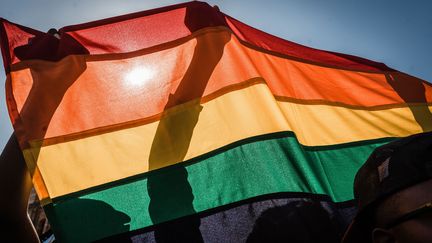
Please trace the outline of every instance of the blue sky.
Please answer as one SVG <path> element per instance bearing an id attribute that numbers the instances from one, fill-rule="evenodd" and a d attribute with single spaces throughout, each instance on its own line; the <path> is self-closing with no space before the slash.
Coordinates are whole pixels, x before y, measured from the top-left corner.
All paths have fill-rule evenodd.
<path id="1" fill-rule="evenodd" d="M 351 54 L 386 63 L 391 67 L 432 82 L 432 5 L 432 1 L 428 0 L 361 0 L 269 0 L 265 1 L 251 0 L 244 1 L 240 0 L 213 0 L 207 2 L 212 5 L 218 5 L 222 11 L 252 26 L 267 32 L 298 43 L 316 48 Z M 41 0 L 36 1 L 26 0 L 0 0 L 0 16 L 13 22 L 44 31 L 50 29 L 114 16 L 178 3 L 183 1 L 160 0 L 156 1 L 132 0 L 115 1 L 111 0 L 71 0 L 67 1 Z M 3 148 L 12 131 L 5 104 L 4 87 L 5 74 L 3 69 L 0 69 L 0 79 L 3 86 L 0 90 L 0 150 Z"/>

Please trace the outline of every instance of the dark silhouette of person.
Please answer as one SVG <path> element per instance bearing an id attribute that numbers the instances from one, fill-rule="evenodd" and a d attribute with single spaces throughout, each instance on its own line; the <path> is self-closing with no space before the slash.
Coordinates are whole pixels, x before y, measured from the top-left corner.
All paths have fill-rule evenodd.
<path id="1" fill-rule="evenodd" d="M 432 155 L 432 131 L 408 136 L 391 142 L 376 148 L 356 173 L 353 187 L 356 204 L 358 210 L 345 233 L 342 243 L 387 243 L 391 242 L 406 243 L 428 243 L 432 242 Z"/>
<path id="2" fill-rule="evenodd" d="M 188 150 L 193 131 L 198 121 L 201 110 L 200 100 L 214 69 L 222 57 L 226 43 L 230 40 L 230 32 L 221 32 L 215 35 L 198 37 L 192 59 L 186 71 L 175 92 L 170 95 L 164 109 L 165 111 L 174 106 L 188 102 L 187 109 L 180 109 L 172 113 L 162 115 L 151 148 L 149 159 L 149 170 L 158 169 L 157 165 L 169 165 L 183 161 Z M 193 204 L 194 196 L 188 180 L 188 174 L 186 168 L 181 165 L 177 165 L 169 171 L 155 175 L 150 175 L 147 182 L 148 192 L 150 197 L 149 212 L 152 222 L 156 224 L 182 216 L 196 213 Z M 177 223 L 164 226 L 156 227 L 155 238 L 157 242 L 203 242 L 199 228 L 200 222 L 198 218 L 196 220 L 176 221 Z M 203 12 L 193 6 L 186 9 L 185 24 L 193 33 L 203 21 L 210 21 Z"/>
<path id="3" fill-rule="evenodd" d="M 45 67 L 32 65 L 29 69 L 33 79 L 32 86 L 20 112 L 12 108 L 10 112 L 15 113 L 17 120 L 13 121 L 20 127 L 25 127 L 25 132 L 21 129 L 11 136 L 0 157 L 1 184 L 0 189 L 6 193 L 10 200 L 2 201 L 0 205 L 3 210 L 0 224 L 7 222 L 8 227 L 0 227 L 5 230 L 6 242 L 37 242 L 38 238 L 27 215 L 27 203 L 32 186 L 31 177 L 35 171 L 29 171 L 20 148 L 27 148 L 31 145 L 21 142 L 33 139 L 40 139 L 44 138 L 48 127 L 54 113 L 60 103 L 65 92 L 80 75 L 85 70 L 86 66 L 82 59 L 68 60 L 75 65 L 61 70 L 45 62 Z M 89 51 L 65 33 L 61 34 L 50 29 L 50 33 L 44 33 L 21 26 L 14 26 L 35 36 L 29 39 L 26 44 L 13 49 L 14 54 L 20 61 L 36 59 L 50 61 L 57 61 L 69 54 L 85 54 Z M 33 147 L 34 158 L 38 156 L 40 147 Z M 10 216 L 4 215 L 4 211 L 11 211 Z M 19 132 L 21 144 L 16 139 Z M 14 71 L 24 67 L 15 66 Z M 49 70 L 54 71 L 53 75 L 48 75 Z M 7 71 L 11 68 L 5 62 Z M 68 75 L 63 76 L 67 71 Z"/>

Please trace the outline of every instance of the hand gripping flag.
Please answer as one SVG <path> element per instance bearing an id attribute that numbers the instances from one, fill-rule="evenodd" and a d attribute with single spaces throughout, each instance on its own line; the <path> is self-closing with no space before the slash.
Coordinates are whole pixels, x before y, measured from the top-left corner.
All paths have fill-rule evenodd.
<path id="1" fill-rule="evenodd" d="M 383 64 L 352 56 L 309 48 L 279 38 L 250 27 L 202 2 L 192 2 L 61 28 L 56 36 L 0 19 L 1 48 L 7 77 L 6 91 L 9 114 L 35 186 L 57 238 L 63 242 L 84 242 L 123 236 L 142 239 L 172 239 L 189 241 L 234 242 L 258 240 L 268 220 L 277 222 L 277 216 L 287 215 L 294 199 L 318 202 L 338 223 L 341 232 L 349 219 L 345 211 L 353 205 L 352 183 L 355 173 L 375 147 L 403 136 L 432 130 L 432 88 L 430 84 L 411 76 L 391 69 Z M 287 226 L 277 234 L 289 232 L 295 226 Z M 315 214 L 317 221 L 321 211 Z"/>

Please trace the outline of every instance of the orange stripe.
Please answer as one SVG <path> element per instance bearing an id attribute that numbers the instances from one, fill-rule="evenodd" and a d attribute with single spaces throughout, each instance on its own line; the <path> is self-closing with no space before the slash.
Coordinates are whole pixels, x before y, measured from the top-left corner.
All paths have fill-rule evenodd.
<path id="1" fill-rule="evenodd" d="M 13 95 L 20 117 L 14 117 L 16 130 L 26 131 L 27 138 L 22 134 L 18 134 L 21 141 L 57 137 L 142 119 L 159 114 L 165 109 L 200 97 L 210 95 L 224 87 L 257 77 L 263 77 L 271 91 L 276 96 L 309 101 L 323 101 L 351 106 L 366 107 L 383 106 L 408 102 L 417 103 L 432 102 L 432 88 L 419 80 L 397 72 L 392 72 L 387 75 L 334 69 L 307 64 L 274 56 L 245 47 L 225 28 L 209 28 L 195 33 L 193 39 L 175 47 L 144 55 L 139 53 L 111 55 L 117 59 L 107 60 L 103 57 L 82 55 L 69 56 L 58 62 L 32 61 L 21 62 L 11 74 Z M 169 94 L 175 94 L 170 99 Z"/>

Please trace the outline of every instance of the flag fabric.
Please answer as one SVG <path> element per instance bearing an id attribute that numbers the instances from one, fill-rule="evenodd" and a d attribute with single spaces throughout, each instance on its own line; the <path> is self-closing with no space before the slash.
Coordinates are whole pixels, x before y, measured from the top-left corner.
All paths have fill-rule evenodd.
<path id="1" fill-rule="evenodd" d="M 57 37 L 0 18 L 1 46 L 6 74 L 6 95 L 9 114 L 37 192 L 57 238 L 63 242 L 80 242 L 127 237 L 131 240 L 192 239 L 211 242 L 259 240 L 268 220 L 272 220 L 294 208 L 314 208 L 318 219 L 322 208 L 328 213 L 338 232 L 342 231 L 352 215 L 353 197 L 352 186 L 355 173 L 374 148 L 394 139 L 416 133 L 432 130 L 432 86 L 426 82 L 390 68 L 383 64 L 348 55 L 314 49 L 290 42 L 255 29 L 202 2 L 192 2 L 61 28 Z"/>

